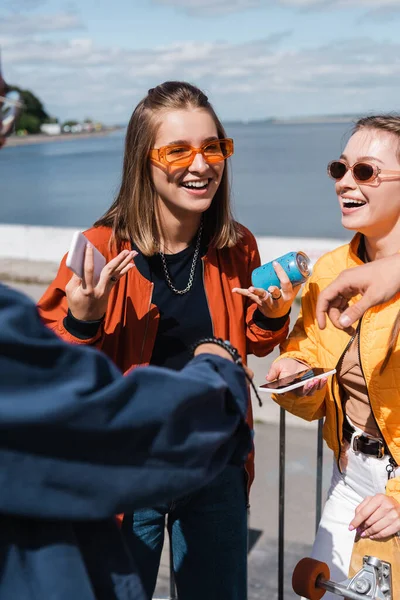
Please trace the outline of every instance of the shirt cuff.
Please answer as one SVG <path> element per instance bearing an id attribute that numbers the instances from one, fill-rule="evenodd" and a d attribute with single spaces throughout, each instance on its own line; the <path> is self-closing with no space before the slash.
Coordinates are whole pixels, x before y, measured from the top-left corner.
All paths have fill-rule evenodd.
<path id="1" fill-rule="evenodd" d="M 257 308 L 254 312 L 253 316 L 253 320 L 256 325 L 260 328 L 264 330 L 273 331 L 277 331 L 283 328 L 287 321 L 290 315 L 291 309 L 286 314 L 282 316 L 277 318 L 273 318 L 267 317 Z"/>
<path id="2" fill-rule="evenodd" d="M 104 320 L 104 316 L 98 320 L 89 321 L 79 320 L 75 318 L 69 309 L 67 315 L 64 319 L 63 323 L 65 328 L 70 334 L 79 339 L 84 340 L 94 337 L 97 333 L 101 325 Z"/>

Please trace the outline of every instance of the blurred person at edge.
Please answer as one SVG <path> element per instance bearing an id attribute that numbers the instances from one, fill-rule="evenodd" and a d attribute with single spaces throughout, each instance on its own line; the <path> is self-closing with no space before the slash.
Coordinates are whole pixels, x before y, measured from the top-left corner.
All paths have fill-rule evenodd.
<path id="1" fill-rule="evenodd" d="M 388 268 L 394 265 L 400 248 L 400 115 L 379 115 L 362 118 L 356 124 L 342 156 L 328 165 L 328 174 L 334 179 L 344 227 L 357 232 L 350 244 L 342 246 L 320 258 L 303 290 L 301 312 L 292 333 L 282 347 L 281 356 L 271 367 L 266 379 L 282 377 L 309 367 L 336 367 L 337 373 L 327 387 L 326 381 L 311 380 L 296 392 L 274 397 L 275 401 L 291 412 L 308 420 L 325 417 L 324 438 L 334 453 L 332 481 L 311 556 L 329 564 L 333 580 L 347 578 L 355 534 L 380 540 L 400 531 L 400 379 L 400 297 L 389 298 L 396 288 L 389 289 L 389 295 L 380 295 L 384 302 L 367 311 L 353 327 L 338 328 L 330 321 L 325 323 L 318 312 L 323 329 L 318 328 L 316 309 L 319 295 L 345 269 L 384 259 Z M 338 312 L 346 307 L 349 290 L 344 290 L 344 297 L 336 300 Z M 331 311 L 334 321 L 338 315 Z"/>
<path id="2" fill-rule="evenodd" d="M 157 365 L 181 370 L 190 358 L 189 348 L 197 338 L 215 335 L 228 340 L 237 348 L 245 364 L 248 352 L 263 357 L 287 337 L 290 305 L 297 294 L 281 269 L 282 290 L 273 287 L 270 294 L 251 287 L 251 272 L 261 264 L 255 236 L 232 218 L 228 178 L 228 158 L 233 154 L 233 146 L 206 95 L 192 84 L 170 81 L 151 89 L 134 110 L 127 131 L 121 188 L 114 203 L 86 234 L 99 251 L 111 262 L 120 250 L 136 251 L 135 266 L 121 281 L 117 273 L 114 287 L 98 297 L 88 296 L 76 278 L 72 278 L 63 260 L 56 278 L 39 302 L 39 310 L 44 321 L 65 339 L 81 344 L 94 344 L 115 361 L 123 372 L 135 365 Z M 179 600 L 244 600 L 247 596 L 247 515 L 248 491 L 253 478 L 253 453 L 245 465 L 229 464 L 217 478 L 197 492 L 169 503 L 150 503 L 147 508 L 125 514 L 122 527 L 128 545 L 137 564 L 149 599 L 154 593 L 164 539 L 165 521 L 167 514 Z M 248 423 L 252 426 L 251 407 L 249 403 Z M 153 398 L 162 405 L 163 398 Z"/>
<path id="3" fill-rule="evenodd" d="M 326 328 L 326 313 L 334 325 L 339 328 L 344 329 L 355 323 L 370 308 L 379 304 L 387 302 L 395 295 L 400 293 L 400 253 L 342 271 L 338 277 L 319 294 L 316 309 L 316 315 L 320 329 Z M 361 296 L 353 302 L 348 302 L 356 296 Z"/>
<path id="4" fill-rule="evenodd" d="M 1 563 L 0 600 L 46 600 L 146 600 L 136 564 L 129 552 L 114 515 L 161 502 L 168 503 L 205 485 L 221 473 L 229 462 L 243 463 L 251 447 L 251 432 L 245 421 L 248 399 L 248 392 L 242 366 L 234 362 L 233 348 L 213 339 L 197 347 L 194 359 L 179 372 L 158 367 L 139 368 L 124 376 L 106 355 L 84 345 L 67 344 L 42 323 L 35 305 L 26 297 L 0 283 L 0 547 Z M 128 253 L 120 254 L 104 268 L 97 286 L 92 286 L 93 250 L 89 245 L 86 253 L 83 285 L 95 295 L 113 287 L 112 275 L 117 272 L 121 286 L 133 266 Z M 0 116 L 2 113 L 5 85 L 0 76 Z"/>

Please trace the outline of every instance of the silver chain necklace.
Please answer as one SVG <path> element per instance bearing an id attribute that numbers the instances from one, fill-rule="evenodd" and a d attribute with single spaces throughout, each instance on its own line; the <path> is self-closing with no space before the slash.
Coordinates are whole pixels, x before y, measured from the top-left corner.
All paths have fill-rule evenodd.
<path id="1" fill-rule="evenodd" d="M 166 261 L 165 256 L 163 252 L 159 251 L 159 254 L 161 258 L 163 269 L 166 281 L 169 287 L 175 294 L 182 295 L 187 293 L 192 288 L 194 277 L 195 270 L 200 250 L 201 239 L 203 226 L 203 223 L 201 222 L 197 236 L 196 245 L 191 267 L 190 272 L 188 283 L 185 289 L 179 290 L 174 286 L 171 280 Z"/>

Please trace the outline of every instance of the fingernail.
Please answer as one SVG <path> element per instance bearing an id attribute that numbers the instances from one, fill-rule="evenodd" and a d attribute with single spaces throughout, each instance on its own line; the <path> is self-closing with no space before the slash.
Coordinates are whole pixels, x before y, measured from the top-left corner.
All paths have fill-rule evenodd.
<path id="1" fill-rule="evenodd" d="M 348 531 L 352 531 L 356 528 L 353 527 L 355 526 L 349 525 L 348 529 L 350 530 Z"/>
<path id="2" fill-rule="evenodd" d="M 277 261 L 273 261 L 273 266 L 277 266 L 279 263 Z"/>
<path id="3" fill-rule="evenodd" d="M 367 534 L 364 532 L 363 531 L 360 535 L 360 537 L 365 538 Z"/>
<path id="4" fill-rule="evenodd" d="M 339 318 L 339 322 L 342 326 L 347 327 L 350 323 L 350 319 L 347 315 L 343 315 Z"/>

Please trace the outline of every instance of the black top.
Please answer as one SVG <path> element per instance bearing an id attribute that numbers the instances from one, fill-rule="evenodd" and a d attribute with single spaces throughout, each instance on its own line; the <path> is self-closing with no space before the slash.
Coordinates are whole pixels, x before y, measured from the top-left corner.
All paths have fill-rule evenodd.
<path id="1" fill-rule="evenodd" d="M 152 281 L 154 285 L 152 301 L 158 308 L 160 316 L 157 333 L 151 359 L 150 364 L 157 365 L 179 370 L 190 361 L 190 347 L 201 337 L 213 335 L 213 328 L 203 281 L 203 266 L 201 258 L 206 252 L 206 248 L 201 248 L 195 269 L 192 287 L 187 293 L 180 295 L 172 291 L 167 282 L 164 272 L 160 255 L 156 254 L 151 257 L 145 257 L 139 254 L 135 259 L 135 264 L 143 276 Z M 174 287 L 179 290 L 185 289 L 188 283 L 195 250 L 195 240 L 192 244 L 182 251 L 172 255 L 165 255 L 169 275 Z"/>

